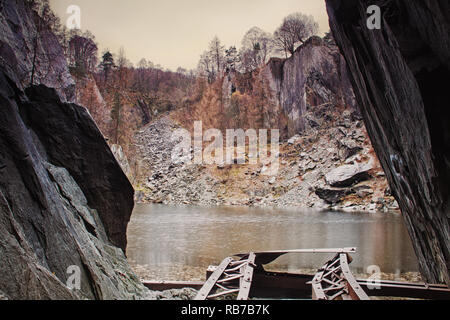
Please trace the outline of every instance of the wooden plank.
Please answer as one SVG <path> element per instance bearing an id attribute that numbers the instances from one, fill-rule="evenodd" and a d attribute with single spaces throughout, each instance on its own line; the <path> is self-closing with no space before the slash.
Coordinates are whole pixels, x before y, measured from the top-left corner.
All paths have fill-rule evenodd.
<path id="1" fill-rule="evenodd" d="M 227 257 L 229 258 L 224 259 L 219 266 L 211 275 L 200 290 L 194 299 L 195 300 L 206 300 L 211 291 L 214 287 L 216 283 L 220 278 L 225 270 L 233 259 L 231 257 Z"/>
<path id="2" fill-rule="evenodd" d="M 251 252 L 248 258 L 248 262 L 245 267 L 243 271 L 243 276 L 237 300 L 247 300 L 249 296 L 252 283 L 254 268 L 255 254 Z"/>

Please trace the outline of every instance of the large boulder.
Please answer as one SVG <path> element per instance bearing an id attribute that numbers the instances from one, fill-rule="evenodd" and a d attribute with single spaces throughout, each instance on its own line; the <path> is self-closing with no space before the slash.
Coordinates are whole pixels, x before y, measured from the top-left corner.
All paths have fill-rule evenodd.
<path id="1" fill-rule="evenodd" d="M 450 2 L 446 0 L 430 0 L 416 1 L 398 0 L 377 2 L 383 14 L 381 30 L 367 28 L 367 8 L 375 3 L 370 0 L 327 0 L 327 8 L 334 37 L 347 63 L 356 97 L 371 141 L 388 179 L 392 192 L 399 204 L 417 256 L 421 273 L 426 281 L 436 283 L 440 282 L 450 284 L 450 228 L 449 224 L 450 208 L 450 110 L 449 106 L 450 94 L 448 87 L 450 76 Z"/>
<path id="2" fill-rule="evenodd" d="M 351 189 L 341 189 L 321 188 L 317 188 L 316 190 L 315 188 L 315 193 L 319 198 L 323 200 L 327 203 L 333 205 L 340 203 L 343 199 L 346 196 L 354 193 L 355 192 Z"/>
<path id="3" fill-rule="evenodd" d="M 331 186 L 336 187 L 348 187 L 360 182 L 367 180 L 371 178 L 369 171 L 373 169 L 372 165 L 368 163 L 357 163 L 352 165 L 344 165 L 336 168 L 332 170 L 325 175 L 325 179 L 327 183 Z"/>
<path id="4" fill-rule="evenodd" d="M 42 86 L 30 88 L 25 94 L 0 70 L 0 193 L 0 291 L 3 296 L 12 299 L 135 299 L 147 297 L 148 291 L 130 269 L 124 254 L 126 243 L 126 227 L 133 208 L 133 189 L 87 111 L 82 107 L 61 102 L 55 90 Z M 77 268 L 80 272 L 80 288 L 69 288 L 70 278 Z"/>
<path id="5" fill-rule="evenodd" d="M 77 183 L 82 189 L 91 207 L 97 211 L 104 224 L 109 238 L 113 244 L 124 250 L 126 249 L 126 229 L 134 204 L 134 190 L 109 148 L 104 138 L 89 114 L 85 108 L 73 104 L 61 103 L 55 91 L 41 85 L 29 88 L 25 91 L 29 100 L 20 104 L 20 112 L 25 123 L 39 139 L 51 163 L 61 167 L 65 167 L 74 178 Z"/>
<path id="6" fill-rule="evenodd" d="M 0 1 L 0 65 L 7 74 L 19 87 L 23 88 L 31 84 L 32 73 L 34 75 L 33 84 L 43 84 L 49 87 L 55 88 L 60 98 L 64 101 L 74 101 L 75 97 L 75 83 L 69 71 L 64 53 L 56 35 L 48 28 L 44 27 L 44 24 L 33 10 L 30 9 L 31 1 Z M 41 27 L 37 28 L 36 21 L 37 21 Z"/>

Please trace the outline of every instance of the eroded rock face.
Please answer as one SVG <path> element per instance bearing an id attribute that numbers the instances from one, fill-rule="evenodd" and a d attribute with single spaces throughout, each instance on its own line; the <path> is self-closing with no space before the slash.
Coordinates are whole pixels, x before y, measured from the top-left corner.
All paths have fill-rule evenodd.
<path id="1" fill-rule="evenodd" d="M 445 0 L 406 1 L 399 0 L 380 3 L 384 18 L 381 30 L 370 30 L 366 27 L 367 9 L 374 1 L 362 0 L 327 0 L 327 7 L 330 19 L 330 25 L 337 43 L 346 59 L 358 103 L 375 150 L 384 169 L 392 191 L 402 210 L 419 262 L 420 269 L 427 282 L 450 282 L 450 230 L 449 226 L 450 206 L 450 111 L 449 107 L 450 93 L 448 86 L 450 75 L 450 3 Z"/>
<path id="2" fill-rule="evenodd" d="M 126 175 L 127 177 L 131 178 L 132 174 L 130 166 L 127 158 L 123 151 L 123 148 L 119 145 L 114 144 L 112 145 L 111 146 L 111 150 L 116 159 L 121 167 L 123 171 Z"/>
<path id="3" fill-rule="evenodd" d="M 104 99 L 101 93 L 93 76 L 91 75 L 87 75 L 85 76 L 76 78 L 75 99 L 74 103 L 85 107 L 89 112 L 97 125 L 103 136 L 107 137 L 110 135 L 111 119 L 110 115 L 111 113 L 110 107 Z"/>
<path id="4" fill-rule="evenodd" d="M 125 250 L 126 246 L 126 229 L 134 204 L 133 200 L 134 190 L 124 174 L 94 122 L 85 108 L 72 104 L 61 103 L 54 91 L 43 86 L 28 88 L 25 92 L 30 100 L 23 102 L 20 110 L 25 123 L 34 132 L 41 142 L 50 161 L 58 166 L 67 168 L 82 189 L 91 207 L 97 210 L 105 226 L 106 233 L 113 244 Z"/>
<path id="5" fill-rule="evenodd" d="M 133 190 L 92 119 L 84 108 L 73 104 L 61 103 L 55 91 L 42 86 L 34 87 L 23 93 L 4 73 L 0 72 L 0 138 L 0 266 L 2 273 L 0 280 L 0 293 L 10 299 L 132 299 L 147 298 L 148 291 L 130 269 L 122 249 L 126 246 L 126 228 L 133 206 Z M 67 271 L 71 265 L 80 268 L 80 290 L 70 290 L 66 284 L 71 274 Z"/>
<path id="6" fill-rule="evenodd" d="M 320 37 L 312 37 L 289 58 L 285 60 L 275 58 L 271 59 L 263 71 L 279 103 L 289 119 L 289 132 L 293 134 L 303 131 L 308 124 L 308 120 L 303 116 L 311 106 L 327 105 L 332 108 L 339 106 L 345 106 L 351 109 L 355 109 L 355 103 L 354 96 L 345 66 L 345 62 L 337 48 L 326 45 Z"/>
<path id="7" fill-rule="evenodd" d="M 59 43 L 57 38 L 52 31 L 44 28 L 38 30 L 34 21 L 38 19 L 35 14 L 28 6 L 27 1 L 12 1 L 0 0 L 0 65 L 7 74 L 11 78 L 20 86 L 26 87 L 31 84 L 31 76 L 34 68 L 34 85 L 43 84 L 49 87 L 56 88 L 58 94 L 63 101 L 74 101 L 75 95 L 75 83 L 69 71 L 63 51 Z"/>

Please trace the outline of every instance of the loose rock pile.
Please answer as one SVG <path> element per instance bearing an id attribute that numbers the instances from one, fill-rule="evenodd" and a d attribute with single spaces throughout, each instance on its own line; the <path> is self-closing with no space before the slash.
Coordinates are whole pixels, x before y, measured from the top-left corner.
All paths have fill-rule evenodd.
<path id="1" fill-rule="evenodd" d="M 383 172 L 375 156 L 361 120 L 355 120 L 355 114 L 345 110 L 334 122 L 321 122 L 319 126 L 310 127 L 303 133 L 294 136 L 286 142 L 281 143 L 278 158 L 280 165 L 278 175 L 265 175 L 269 167 L 262 165 L 239 164 L 229 165 L 198 165 L 186 163 L 176 164 L 171 160 L 171 153 L 177 141 L 172 141 L 173 131 L 179 128 L 167 115 L 152 123 L 138 133 L 135 138 L 140 163 L 137 186 L 139 199 L 143 202 L 171 204 L 273 206 L 288 207 L 307 207 L 321 209 L 330 208 L 340 210 L 362 211 L 389 210 L 399 208 L 389 192 Z"/>

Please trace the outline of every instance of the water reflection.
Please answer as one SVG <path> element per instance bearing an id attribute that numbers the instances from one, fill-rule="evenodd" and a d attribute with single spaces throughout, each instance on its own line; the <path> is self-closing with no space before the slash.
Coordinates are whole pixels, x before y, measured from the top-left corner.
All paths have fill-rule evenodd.
<path id="1" fill-rule="evenodd" d="M 128 243 L 127 254 L 132 263 L 145 266 L 157 272 L 160 279 L 177 279 L 176 271 L 179 266 L 204 270 L 211 264 L 218 264 L 224 257 L 241 252 L 306 248 L 359 247 L 351 266 L 356 273 L 364 273 L 369 265 L 378 265 L 384 273 L 408 272 L 417 270 L 417 264 L 410 240 L 399 214 L 391 213 L 345 213 L 232 207 L 207 208 L 197 207 L 179 207 L 159 205 L 146 205 L 140 204 L 135 207 L 128 229 Z M 273 268 L 282 270 L 317 269 L 331 255 L 315 254 L 298 254 L 281 257 L 272 264 Z"/>

